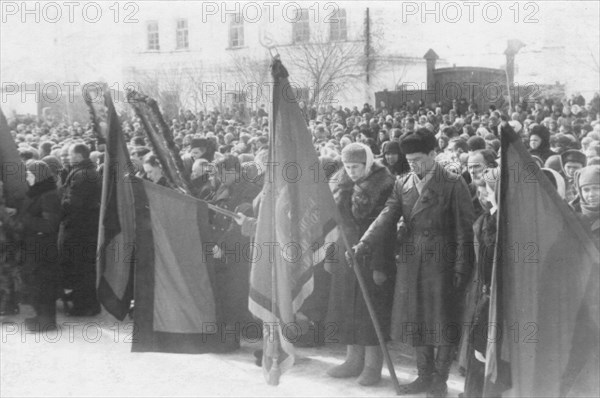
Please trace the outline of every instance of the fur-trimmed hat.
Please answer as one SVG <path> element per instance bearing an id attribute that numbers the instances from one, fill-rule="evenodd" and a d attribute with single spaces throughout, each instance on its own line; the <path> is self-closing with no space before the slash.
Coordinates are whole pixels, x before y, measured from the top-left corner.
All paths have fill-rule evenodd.
<path id="1" fill-rule="evenodd" d="M 578 150 L 572 149 L 568 149 L 570 150 L 567 150 L 561 154 L 562 164 L 564 165 L 568 162 L 572 162 L 579 163 L 585 166 L 587 161 L 587 158 L 585 154 Z"/>
<path id="2" fill-rule="evenodd" d="M 577 176 L 576 178 L 578 187 L 582 187 L 588 185 L 596 185 L 600 184 L 600 166 L 596 165 L 588 166 L 581 169 L 577 171 Z"/>
<path id="3" fill-rule="evenodd" d="M 400 141 L 400 149 L 404 155 L 416 153 L 421 153 L 428 154 L 435 149 L 437 142 L 434 134 L 426 128 L 421 128 L 414 132 L 404 136 Z"/>
<path id="4" fill-rule="evenodd" d="M 360 163 L 367 164 L 367 153 L 366 148 L 364 144 L 356 143 L 350 143 L 343 148 L 341 155 L 343 163 Z"/>

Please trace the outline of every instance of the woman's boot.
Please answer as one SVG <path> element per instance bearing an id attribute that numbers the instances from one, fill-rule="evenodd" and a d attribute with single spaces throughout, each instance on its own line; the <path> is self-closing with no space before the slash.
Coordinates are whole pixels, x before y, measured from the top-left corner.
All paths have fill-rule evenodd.
<path id="1" fill-rule="evenodd" d="M 365 347 L 357 345 L 347 345 L 347 353 L 345 361 L 341 364 L 334 367 L 328 370 L 327 373 L 330 377 L 343 378 L 358 377 L 363 369 L 365 360 Z"/>
<path id="2" fill-rule="evenodd" d="M 365 346 L 365 362 L 363 370 L 358 379 L 358 383 L 364 386 L 369 386 L 373 385 L 377 383 L 381 380 L 381 375 L 383 363 L 383 352 L 379 346 Z"/>

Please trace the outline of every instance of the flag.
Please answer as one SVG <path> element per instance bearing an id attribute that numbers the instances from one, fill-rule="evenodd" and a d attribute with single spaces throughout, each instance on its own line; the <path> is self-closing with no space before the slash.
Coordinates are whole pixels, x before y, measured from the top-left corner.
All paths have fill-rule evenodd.
<path id="1" fill-rule="evenodd" d="M 102 190 L 100 214 L 97 265 L 98 273 L 97 292 L 99 301 L 110 314 L 122 321 L 128 313 L 133 295 L 133 269 L 135 262 L 135 242 L 136 202 L 134 194 L 135 181 L 128 176 L 128 169 L 131 164 L 119 122 L 110 96 L 105 95 L 105 105 L 108 109 L 107 116 L 107 131 Z"/>
<path id="2" fill-rule="evenodd" d="M 214 350 L 206 336 L 214 335 L 216 330 L 215 301 L 205 251 L 209 234 L 208 225 L 208 209 L 206 203 L 172 190 L 138 178 L 132 175 L 134 169 L 129 159 L 116 114 L 108 93 L 105 100 L 108 111 L 108 131 L 99 232 L 98 291 L 99 300 L 110 313 L 121 320 L 128 314 L 132 297 L 135 303 L 133 333 L 131 337 L 133 351 L 201 353 Z"/>
<path id="3" fill-rule="evenodd" d="M 510 380 L 512 385 L 503 395 L 519 397 L 598 396 L 598 322 L 599 250 L 577 216 L 562 199 L 524 147 L 520 139 L 509 126 L 502 128 L 501 168 L 497 245 L 491 287 L 490 312 L 486 358 L 486 373 L 485 396 L 495 395 L 494 389 Z"/>
<path id="4" fill-rule="evenodd" d="M 136 227 L 136 246 L 134 330 L 132 352 L 145 352 L 200 353 L 219 351 L 217 325 L 214 293 L 207 261 L 207 250 L 215 245 L 208 242 L 210 235 L 207 203 L 151 182 L 138 180 L 143 199 L 135 206 L 147 214 L 138 220 Z"/>
<path id="5" fill-rule="evenodd" d="M 293 343 L 299 336 L 299 329 L 294 324 L 294 315 L 313 290 L 313 266 L 320 260 L 315 254 L 323 244 L 325 236 L 335 227 L 334 217 L 336 209 L 332 194 L 325 177 L 322 173 L 312 139 L 297 103 L 293 97 L 293 90 L 288 81 L 288 73 L 279 60 L 275 59 L 271 67 L 274 80 L 270 129 L 269 161 L 258 216 L 251 273 L 249 307 L 252 313 L 264 322 L 263 344 L 263 368 L 267 381 L 271 384 L 278 384 L 280 374 L 290 368 L 294 361 Z"/>
<path id="6" fill-rule="evenodd" d="M 24 163 L 21 159 L 14 140 L 10 133 L 10 130 L 6 119 L 0 108 L 0 174 L 3 185 L 4 196 L 7 207 L 18 207 L 18 201 L 24 198 L 28 188 L 26 181 L 26 171 Z"/>

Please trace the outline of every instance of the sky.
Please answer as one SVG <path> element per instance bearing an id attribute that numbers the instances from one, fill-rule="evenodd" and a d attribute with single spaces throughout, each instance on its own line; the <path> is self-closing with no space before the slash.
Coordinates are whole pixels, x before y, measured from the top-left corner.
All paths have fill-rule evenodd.
<path id="1" fill-rule="evenodd" d="M 434 48 L 436 52 L 448 65 L 501 67 L 504 61 L 503 53 L 508 39 L 518 39 L 526 44 L 517 57 L 517 77 L 524 79 L 540 79 L 547 83 L 557 81 L 570 81 L 570 91 L 583 91 L 591 93 L 600 89 L 598 66 L 600 46 L 600 1 L 478 2 L 479 6 L 473 10 L 462 1 L 447 3 L 429 2 L 424 6 L 435 11 L 427 15 L 422 2 L 370 1 L 368 7 L 385 11 L 372 14 L 383 16 L 387 24 L 398 28 L 386 29 L 384 37 L 386 51 L 420 58 L 430 48 Z M 128 15 L 143 22 L 143 15 L 174 10 L 180 2 L 166 1 L 123 1 L 73 2 L 77 5 L 70 9 L 61 2 L 53 2 L 59 6 L 55 9 L 46 2 L 25 2 L 26 8 L 34 12 L 25 13 L 21 1 L 2 1 L 0 33 L 0 82 L 30 83 L 77 79 L 82 81 L 101 80 L 120 83 L 124 64 L 131 61 L 129 50 L 132 30 L 139 29 L 139 23 L 126 23 Z M 339 7 L 365 7 L 363 2 L 339 2 Z M 309 7 L 316 2 L 303 3 Z"/>

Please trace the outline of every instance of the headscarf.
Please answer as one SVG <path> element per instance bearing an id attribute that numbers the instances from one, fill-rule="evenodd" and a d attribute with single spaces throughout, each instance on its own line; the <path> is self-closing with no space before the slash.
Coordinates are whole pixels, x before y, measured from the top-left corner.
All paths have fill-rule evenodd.
<path id="1" fill-rule="evenodd" d="M 589 203 L 585 202 L 582 192 L 582 187 L 589 185 L 600 185 L 600 165 L 593 165 L 582 168 L 575 173 L 574 180 L 575 186 L 580 199 L 580 205 L 582 210 L 582 214 L 588 218 L 597 219 L 600 217 L 600 203 L 593 205 Z"/>

